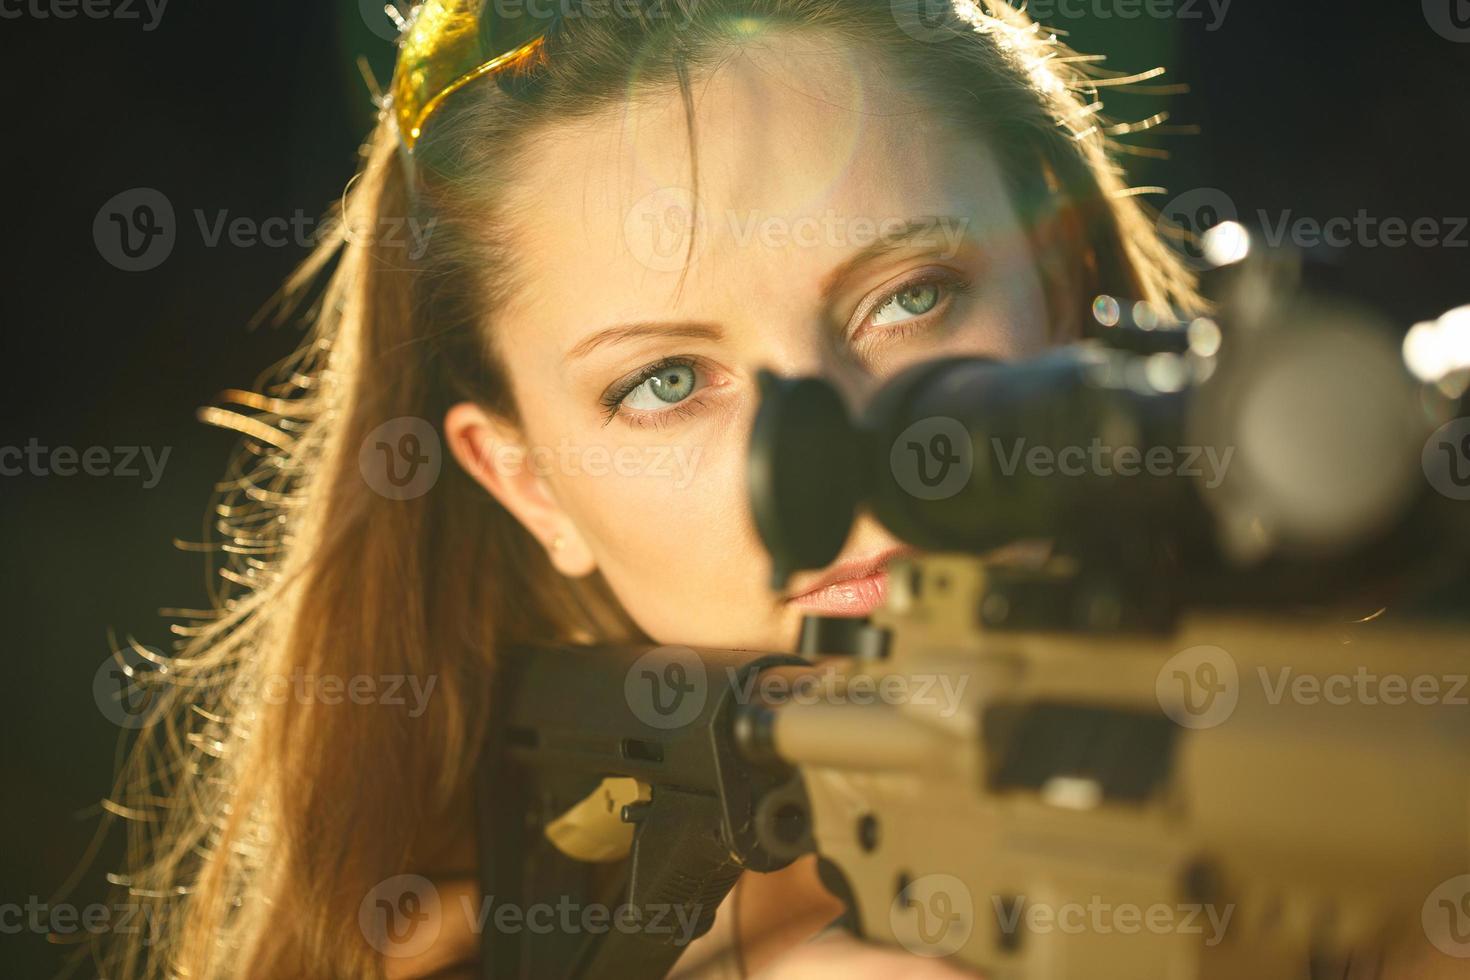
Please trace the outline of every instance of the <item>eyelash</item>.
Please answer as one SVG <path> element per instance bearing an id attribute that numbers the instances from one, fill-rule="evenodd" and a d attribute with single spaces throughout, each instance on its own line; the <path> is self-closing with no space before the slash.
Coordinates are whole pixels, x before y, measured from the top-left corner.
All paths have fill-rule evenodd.
<path id="1" fill-rule="evenodd" d="M 931 285 L 942 286 L 943 292 L 934 309 L 895 324 L 885 325 L 875 328 L 890 336 L 906 337 L 928 326 L 931 319 L 948 309 L 956 297 L 963 297 L 972 291 L 972 281 L 948 270 L 929 270 L 897 285 L 880 296 L 864 311 L 863 320 L 853 332 L 854 336 L 860 332 L 869 319 L 905 291 Z"/>
<path id="2" fill-rule="evenodd" d="M 621 413 L 629 424 L 639 427 L 660 427 L 678 419 L 692 417 L 698 410 L 699 389 L 683 401 L 656 412 L 622 412 L 622 403 L 633 391 L 663 370 L 676 366 L 687 367 L 699 372 L 702 363 L 696 358 L 678 355 L 663 358 L 644 367 L 626 379 L 610 387 L 599 399 L 604 415 L 603 426 L 609 425 Z M 929 319 L 948 308 L 956 296 L 967 295 L 973 287 L 970 281 L 951 271 L 929 271 L 904 281 L 877 298 L 864 313 L 864 322 L 895 299 L 901 292 L 930 285 L 944 286 L 945 294 L 934 309 L 899 323 L 879 328 L 887 335 L 902 337 L 908 336 L 927 326 Z"/>
<path id="3" fill-rule="evenodd" d="M 603 426 L 610 424 L 620 413 L 623 401 L 640 386 L 659 373 L 671 367 L 687 367 L 696 371 L 700 371 L 701 365 L 698 359 L 685 356 L 669 356 L 646 366 L 628 378 L 613 385 L 599 398 L 604 412 Z M 658 426 L 666 423 L 666 417 L 688 418 L 692 415 L 691 404 L 699 396 L 697 390 L 694 394 L 666 409 L 655 412 L 631 412 L 622 413 L 630 424 L 641 426 Z"/>

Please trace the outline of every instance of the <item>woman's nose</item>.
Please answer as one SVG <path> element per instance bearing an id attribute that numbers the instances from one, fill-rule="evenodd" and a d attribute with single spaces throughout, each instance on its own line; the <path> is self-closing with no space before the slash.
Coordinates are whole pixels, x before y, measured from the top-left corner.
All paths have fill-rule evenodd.
<path id="1" fill-rule="evenodd" d="M 814 343 L 782 345 L 782 349 L 772 351 L 761 366 L 787 377 L 816 377 L 825 380 L 840 394 L 850 414 L 860 411 L 880 385 L 883 379 L 873 373 L 847 351 L 833 344 L 819 341 Z"/>

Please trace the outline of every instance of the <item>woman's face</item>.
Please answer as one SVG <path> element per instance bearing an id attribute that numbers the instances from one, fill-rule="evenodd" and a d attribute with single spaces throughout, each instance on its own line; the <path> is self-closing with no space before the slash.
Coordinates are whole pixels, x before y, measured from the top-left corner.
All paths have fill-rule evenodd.
<path id="1" fill-rule="evenodd" d="M 743 46 L 692 88 L 699 187 L 692 185 L 686 111 L 677 93 L 639 100 L 620 112 L 564 125 L 534 140 L 512 206 L 519 219 L 506 231 L 517 265 L 514 293 L 494 314 L 494 340 L 523 418 L 519 430 L 467 403 L 450 411 L 445 429 L 457 458 L 549 548 L 557 568 L 572 576 L 600 570 L 628 612 L 657 643 L 788 651 L 805 613 L 864 615 L 881 600 L 884 582 L 871 568 L 901 544 L 870 519 L 859 520 L 834 566 L 796 575 L 782 595 L 769 590 L 769 560 L 758 539 L 746 498 L 745 453 L 758 401 L 756 370 L 827 377 L 857 406 L 878 382 L 910 363 L 958 352 L 1013 359 L 1039 350 L 1046 335 L 1043 287 L 1027 236 L 987 146 L 939 119 L 891 81 L 870 56 L 803 37 L 778 35 Z"/>

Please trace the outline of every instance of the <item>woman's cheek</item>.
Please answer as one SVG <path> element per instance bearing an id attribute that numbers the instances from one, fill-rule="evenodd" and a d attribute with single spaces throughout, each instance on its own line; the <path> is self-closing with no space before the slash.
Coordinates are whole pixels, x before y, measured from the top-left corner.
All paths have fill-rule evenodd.
<path id="1" fill-rule="evenodd" d="M 580 525 L 589 536 L 601 570 L 629 614 L 656 639 L 692 637 L 695 627 L 714 627 L 756 612 L 748 608 L 749 584 L 763 579 L 762 557 L 749 530 L 748 504 L 745 499 L 743 440 L 730 428 L 705 441 L 671 439 L 639 446 L 649 467 L 637 475 L 615 475 L 579 494 Z"/>

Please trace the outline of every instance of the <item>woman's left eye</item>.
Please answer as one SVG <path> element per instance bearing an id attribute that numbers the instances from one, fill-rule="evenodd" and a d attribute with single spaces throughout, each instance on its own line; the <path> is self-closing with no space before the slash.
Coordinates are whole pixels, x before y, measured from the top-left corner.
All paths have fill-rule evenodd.
<path id="1" fill-rule="evenodd" d="M 931 274 L 922 278 L 913 280 L 879 298 L 864 319 L 863 326 L 878 327 L 890 327 L 907 323 L 931 314 L 955 294 L 969 290 L 969 284 L 953 274 Z"/>
<path id="2" fill-rule="evenodd" d="M 657 411 L 684 400 L 694 391 L 697 379 L 694 366 L 684 363 L 671 363 L 656 369 L 622 397 L 621 403 L 624 407 L 646 411 Z"/>
<path id="3" fill-rule="evenodd" d="M 642 425 L 661 424 L 673 417 L 688 417 L 695 409 L 698 399 L 692 397 L 712 383 L 708 374 L 696 359 L 680 356 L 667 358 L 646 367 L 610 387 L 600 398 L 607 424 L 622 414 L 630 424 Z"/>
<path id="4" fill-rule="evenodd" d="M 871 322 L 875 325 L 884 325 L 922 315 L 931 311 L 939 302 L 941 291 L 938 284 L 930 282 L 906 286 L 890 298 L 880 307 L 873 312 Z"/>

